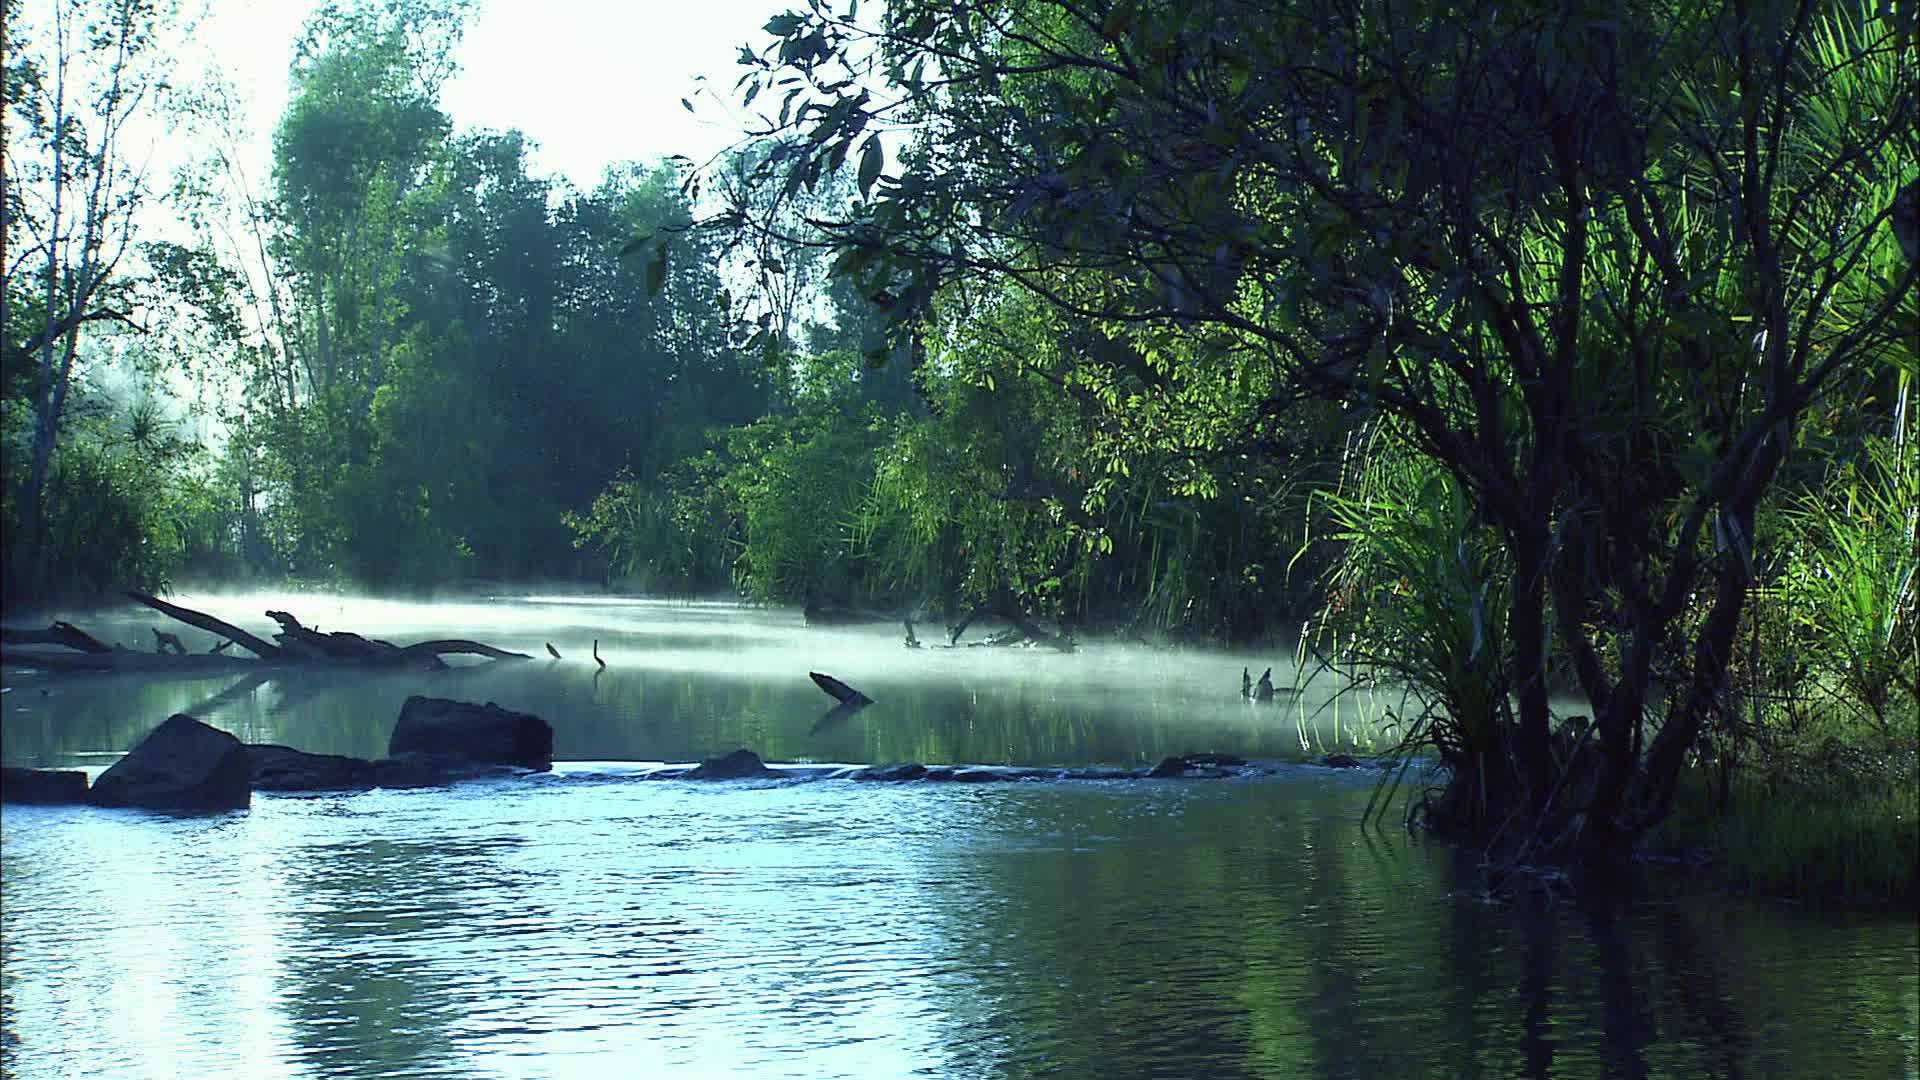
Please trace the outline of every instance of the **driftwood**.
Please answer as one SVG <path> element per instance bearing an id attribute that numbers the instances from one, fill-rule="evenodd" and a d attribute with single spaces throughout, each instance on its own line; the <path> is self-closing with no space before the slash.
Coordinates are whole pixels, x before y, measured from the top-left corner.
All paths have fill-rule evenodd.
<path id="1" fill-rule="evenodd" d="M 819 672 L 809 672 L 809 676 L 820 689 L 836 699 L 840 703 L 820 717 L 813 726 L 810 733 L 817 734 L 837 724 L 873 703 L 873 699 L 833 677 Z"/>
<path id="2" fill-rule="evenodd" d="M 956 625 L 949 628 L 950 645 L 957 645 L 961 636 L 972 623 L 983 616 L 995 618 L 1008 623 L 1016 629 L 1020 637 L 1012 640 L 1023 640 L 1055 649 L 1062 652 L 1072 652 L 1076 647 L 1070 631 L 1063 630 L 1060 634 L 1049 633 L 1020 613 L 998 605 L 984 605 L 974 609 Z M 1011 641 L 1002 641 L 995 644 L 1005 644 Z"/>
<path id="3" fill-rule="evenodd" d="M 60 652 L 47 650 L 8 651 L 4 657 L 5 664 L 59 672 L 163 673 L 197 676 L 242 672 L 263 667 L 283 665 L 281 660 L 259 660 L 245 657 L 201 653 L 182 656 L 160 653 L 116 649 L 105 653 Z"/>
<path id="4" fill-rule="evenodd" d="M 140 653 L 109 647 L 69 624 L 56 622 L 45 631 L 5 629 L 6 644 L 57 644 L 76 651 L 68 653 L 34 651 L 7 655 L 7 662 L 53 670 L 208 673 L 315 664 L 339 664 L 374 667 L 443 666 L 442 655 L 467 654 L 494 659 L 532 659 L 526 655 L 465 639 L 436 639 L 404 647 L 342 630 L 326 634 L 304 626 L 290 613 L 270 611 L 265 614 L 281 625 L 277 646 L 210 615 L 163 601 L 143 592 L 129 590 L 127 596 L 174 619 L 237 643 L 252 651 L 258 659 L 224 655 L 220 645 L 212 654 Z M 155 630 L 157 640 L 178 638 Z"/>
<path id="5" fill-rule="evenodd" d="M 7 644 L 50 644 L 63 646 L 86 654 L 108 654 L 114 652 L 114 648 L 98 640 L 71 624 L 63 621 L 56 621 L 44 630 L 34 630 L 11 628 L 0 629 L 0 640 Z"/>
<path id="6" fill-rule="evenodd" d="M 872 699 L 830 675 L 817 672 L 809 672 L 809 676 L 818 687 L 841 703 L 858 705 L 871 704 Z"/>
<path id="7" fill-rule="evenodd" d="M 262 659 L 277 659 L 280 655 L 279 648 L 239 628 L 206 614 L 172 604 L 137 590 L 128 590 L 126 595 L 137 602 L 152 608 L 177 620 L 243 645 Z"/>

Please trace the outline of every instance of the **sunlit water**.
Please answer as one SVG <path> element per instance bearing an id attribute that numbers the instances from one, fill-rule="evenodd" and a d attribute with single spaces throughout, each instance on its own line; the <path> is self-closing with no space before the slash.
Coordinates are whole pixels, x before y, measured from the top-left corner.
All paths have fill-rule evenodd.
<path id="1" fill-rule="evenodd" d="M 1895 1077 L 1920 1075 L 1920 934 L 1913 919 L 1825 913 L 1677 889 L 1603 916 L 1567 904 L 1483 902 L 1472 865 L 1449 848 L 1358 825 L 1371 777 L 1299 765 L 1262 780 L 889 785 L 830 780 L 715 783 L 637 781 L 627 760 L 687 760 L 745 744 L 773 760 L 1129 764 L 1190 748 L 1301 756 L 1299 710 L 1238 701 L 1239 668 L 1280 659 L 1095 647 L 1074 656 L 994 649 L 904 650 L 893 630 L 806 632 L 794 616 L 715 606 L 503 602 L 430 609 L 260 597 L 202 604 L 255 629 L 264 606 L 402 641 L 459 632 L 539 654 L 551 640 L 567 658 L 437 675 L 307 678 L 232 688 L 234 680 L 56 679 L 7 671 L 4 736 L 8 764 L 103 764 L 170 712 L 187 708 L 249 740 L 377 756 L 406 693 L 440 693 L 535 711 L 553 722 L 562 763 L 552 775 L 428 790 L 257 799 L 249 812 L 212 816 L 6 806 L 0 836 L 0 1070 L 9 1076 L 1214 1076 Z M 807 668 L 830 670 L 881 701 L 850 721 L 813 733 L 828 700 L 804 679 Z M 131 642 L 157 619 L 85 619 Z M 1334 738 L 1325 713 L 1306 729 L 1316 752 Z M 587 653 L 595 636 L 611 667 L 597 678 Z"/>

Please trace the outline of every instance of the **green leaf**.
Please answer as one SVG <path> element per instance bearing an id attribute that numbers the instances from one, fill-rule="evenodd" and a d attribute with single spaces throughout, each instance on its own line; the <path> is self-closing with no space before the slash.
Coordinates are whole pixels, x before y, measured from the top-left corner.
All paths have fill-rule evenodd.
<path id="1" fill-rule="evenodd" d="M 864 144 L 858 168 L 858 186 L 863 198 L 868 196 L 881 171 L 884 161 L 884 153 L 878 135 L 870 135 Z"/>
<path id="2" fill-rule="evenodd" d="M 790 12 L 771 17 L 764 27 L 764 32 L 777 37 L 787 37 L 800 27 L 802 20 L 799 15 Z"/>

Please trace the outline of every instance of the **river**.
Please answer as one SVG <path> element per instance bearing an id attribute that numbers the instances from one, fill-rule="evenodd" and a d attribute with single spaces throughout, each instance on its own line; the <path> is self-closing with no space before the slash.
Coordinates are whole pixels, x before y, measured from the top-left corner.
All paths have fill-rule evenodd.
<path id="1" fill-rule="evenodd" d="M 1310 681 L 1299 699 L 1252 707 L 1237 696 L 1242 666 L 1289 681 L 1285 658 L 1093 644 L 1072 655 L 1013 648 L 903 649 L 898 627 L 807 631 L 796 615 L 727 605 L 532 597 L 416 606 L 332 597 L 182 597 L 255 630 L 266 607 L 396 640 L 469 635 L 542 658 L 433 674 L 304 676 L 267 682 L 41 675 L 6 669 L 5 763 L 99 769 L 172 711 L 188 710 L 249 740 L 377 757 L 408 693 L 494 701 L 550 720 L 560 761 L 552 774 L 429 790 L 257 797 L 248 812 L 204 817 L 10 805 L 0 812 L 0 1071 L 9 1077 L 734 1075 L 816 1077 L 1162 1076 L 1913 1077 L 1920 1074 L 1920 926 L 1907 917 L 1819 911 L 1659 881 L 1632 907 L 1594 911 L 1541 896 L 1490 902 L 1469 857 L 1396 828 L 1362 828 L 1374 774 L 1296 765 L 1255 780 L 943 784 L 636 781 L 644 762 L 687 761 L 746 745 L 772 761 L 1136 765 L 1189 749 L 1298 760 L 1384 738 L 1385 695 L 1364 716 L 1321 708 L 1333 680 Z M 809 669 L 832 672 L 879 703 L 821 728 L 830 701 L 805 678 Z M 158 616 L 118 611 L 75 620 L 104 637 L 137 643 Z M 195 650 L 213 638 L 174 626 Z"/>

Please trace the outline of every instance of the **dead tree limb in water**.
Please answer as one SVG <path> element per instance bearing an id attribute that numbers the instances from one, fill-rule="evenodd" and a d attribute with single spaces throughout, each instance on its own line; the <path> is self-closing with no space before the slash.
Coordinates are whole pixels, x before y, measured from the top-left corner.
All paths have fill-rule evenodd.
<path id="1" fill-rule="evenodd" d="M 239 643 L 263 659 L 278 659 L 282 653 L 279 648 L 237 627 L 209 615 L 163 601 L 149 594 L 136 590 L 128 590 L 126 595 L 137 602 L 152 608 L 176 620 Z"/>
<path id="2" fill-rule="evenodd" d="M 32 630 L 9 628 L 0 631 L 0 639 L 9 644 L 47 644 L 60 645 L 86 654 L 105 654 L 115 652 L 114 648 L 100 641 L 68 622 L 56 621 L 44 630 Z"/>
<path id="3" fill-rule="evenodd" d="M 1024 636 L 1026 640 L 1064 652 L 1072 652 L 1075 646 L 1070 632 L 1064 631 L 1059 634 L 1048 633 L 1022 614 L 997 605 L 984 605 L 974 609 L 958 624 L 950 628 L 950 645 L 957 645 L 960 638 L 972 623 L 983 616 L 995 618 L 1010 624 Z"/>
<path id="4" fill-rule="evenodd" d="M 519 659 L 533 659 L 529 655 L 501 649 L 479 642 L 462 639 L 436 639 L 399 648 L 399 654 L 410 659 L 428 656 L 436 657 L 454 654 L 477 655 L 496 660 Z"/>
<path id="5" fill-rule="evenodd" d="M 852 688 L 834 677 L 817 672 L 809 672 L 809 676 L 818 687 L 844 705 L 863 705 L 872 703 L 872 699 L 863 693 Z"/>
<path id="6" fill-rule="evenodd" d="M 267 612 L 282 628 L 277 646 L 213 616 L 159 600 L 148 593 L 129 590 L 127 596 L 174 619 L 238 643 L 255 653 L 257 660 L 219 654 L 138 653 L 108 646 L 67 623 L 55 623 L 45 631 L 5 629 L 6 644 L 57 644 L 73 649 L 75 653 L 35 652 L 9 654 L 7 662 L 63 671 L 94 671 L 191 672 L 240 671 L 261 667 L 317 663 L 351 664 L 375 667 L 398 667 L 416 663 L 439 664 L 443 654 L 470 654 L 497 660 L 532 658 L 469 639 L 437 639 L 403 647 L 343 630 L 324 634 L 304 626 L 287 612 Z M 178 638 L 155 631 L 158 640 Z"/>

